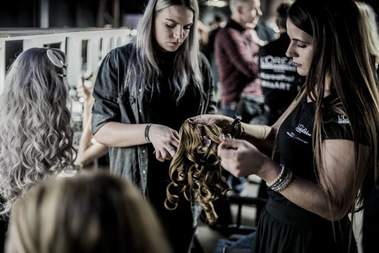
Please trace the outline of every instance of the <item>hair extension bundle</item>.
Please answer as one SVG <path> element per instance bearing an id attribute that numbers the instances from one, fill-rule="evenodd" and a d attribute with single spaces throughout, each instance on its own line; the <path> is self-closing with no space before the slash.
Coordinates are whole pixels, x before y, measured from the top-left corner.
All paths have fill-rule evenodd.
<path id="1" fill-rule="evenodd" d="M 166 188 L 167 198 L 164 203 L 167 210 L 173 210 L 177 208 L 179 200 L 179 194 L 183 194 L 185 199 L 189 201 L 197 200 L 204 209 L 208 222 L 212 224 L 218 219 L 214 209 L 213 202 L 225 196 L 230 189 L 225 177 L 222 174 L 222 170 L 219 157 L 217 155 L 217 147 L 220 142 L 219 137 L 222 133 L 221 128 L 214 124 L 210 125 L 192 124 L 185 120 L 179 132 L 180 138 L 180 144 L 177 152 L 170 165 L 169 171 L 172 182 Z"/>

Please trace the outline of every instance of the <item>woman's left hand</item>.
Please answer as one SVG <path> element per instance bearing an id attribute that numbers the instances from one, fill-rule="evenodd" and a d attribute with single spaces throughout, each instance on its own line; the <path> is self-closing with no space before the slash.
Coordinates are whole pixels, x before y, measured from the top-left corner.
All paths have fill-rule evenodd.
<path id="1" fill-rule="evenodd" d="M 177 131 L 166 126 L 158 124 L 153 124 L 150 128 L 149 137 L 150 135 L 150 140 L 154 146 L 155 150 L 156 159 L 162 162 L 166 160 L 171 160 L 174 156 L 178 147 L 179 143 L 179 135 Z"/>
<path id="2" fill-rule="evenodd" d="M 244 140 L 232 139 L 221 139 L 222 141 L 218 147 L 218 155 L 221 159 L 221 165 L 224 169 L 228 171 L 233 175 L 237 177 L 246 176 L 253 174 L 259 175 L 265 162 L 272 161 L 268 157 L 259 151 L 255 146 L 248 142 Z"/>

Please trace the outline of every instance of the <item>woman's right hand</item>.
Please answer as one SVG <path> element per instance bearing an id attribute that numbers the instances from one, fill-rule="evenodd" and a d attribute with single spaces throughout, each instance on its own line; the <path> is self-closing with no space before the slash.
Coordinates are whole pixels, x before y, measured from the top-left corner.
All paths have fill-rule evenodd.
<path id="1" fill-rule="evenodd" d="M 221 166 L 226 170 L 236 177 L 249 176 L 247 175 L 255 174 L 267 181 L 268 179 L 272 181 L 277 177 L 278 171 L 278 165 L 272 160 L 267 156 L 258 150 L 257 147 L 248 142 L 244 140 L 240 140 L 236 139 L 227 138 L 225 139 L 220 139 L 221 141 L 217 153 L 221 160 Z"/>
<path id="2" fill-rule="evenodd" d="M 221 128 L 223 132 L 223 133 L 228 134 L 232 131 L 232 124 L 234 120 L 233 118 L 218 114 L 202 114 L 204 115 L 200 115 L 193 117 L 192 117 L 187 120 L 192 124 L 201 124 L 208 125 L 215 124 Z"/>
<path id="3" fill-rule="evenodd" d="M 149 131 L 149 138 L 155 149 L 155 153 L 156 159 L 162 162 L 166 160 L 171 160 L 174 156 L 177 150 L 179 143 L 179 135 L 177 131 L 170 128 L 166 126 L 157 124 L 152 124 Z"/>

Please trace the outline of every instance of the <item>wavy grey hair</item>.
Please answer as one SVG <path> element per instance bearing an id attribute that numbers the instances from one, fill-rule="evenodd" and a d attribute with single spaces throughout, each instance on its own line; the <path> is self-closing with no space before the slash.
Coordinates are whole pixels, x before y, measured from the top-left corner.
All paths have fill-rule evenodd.
<path id="1" fill-rule="evenodd" d="M 134 40 L 137 49 L 136 56 L 136 60 L 131 62 L 130 70 L 127 75 L 126 79 L 128 84 L 135 82 L 144 84 L 144 89 L 149 90 L 159 90 L 159 84 L 156 79 L 162 74 L 158 64 L 155 52 L 157 48 L 154 35 L 154 24 L 157 14 L 164 9 L 174 5 L 183 6 L 193 11 L 194 16 L 193 24 L 190 30 L 189 35 L 181 47 L 177 50 L 173 67 L 173 74 L 168 82 L 173 84 L 179 92 L 178 100 L 182 97 L 188 85 L 191 81 L 202 91 L 202 86 L 203 80 L 200 68 L 200 55 L 198 33 L 198 26 L 197 21 L 199 17 L 199 9 L 197 0 L 150 0 L 147 5 L 144 13 L 137 27 L 138 32 Z"/>
<path id="2" fill-rule="evenodd" d="M 1 97 L 0 104 L 0 189 L 3 202 L 0 207 L 0 214 L 7 215 L 16 199 L 33 185 L 55 173 L 72 167 L 75 152 L 73 146 L 73 132 L 70 125 L 71 115 L 67 106 L 68 100 L 68 92 L 62 77 L 62 70 L 53 65 L 47 55 L 47 48 L 31 48 L 20 54 L 9 69 L 5 81 L 4 91 Z M 53 49 L 49 49 L 54 51 L 54 55 L 64 62 L 65 56 L 63 52 Z"/>

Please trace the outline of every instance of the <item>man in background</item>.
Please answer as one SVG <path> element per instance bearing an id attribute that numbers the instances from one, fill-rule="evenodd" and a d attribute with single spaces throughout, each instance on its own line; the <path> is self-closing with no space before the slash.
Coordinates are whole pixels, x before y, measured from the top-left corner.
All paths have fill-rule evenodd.
<path id="1" fill-rule="evenodd" d="M 231 16 L 227 22 L 226 26 L 218 31 L 215 41 L 215 54 L 219 77 L 221 92 L 221 101 L 220 110 L 223 115 L 234 117 L 236 113 L 237 106 L 240 99 L 241 92 L 247 85 L 258 77 L 258 62 L 256 56 L 259 50 L 259 39 L 254 29 L 258 23 L 259 18 L 262 14 L 260 7 L 260 0 L 230 0 Z M 259 88 L 256 95 L 261 96 L 261 91 Z"/>

